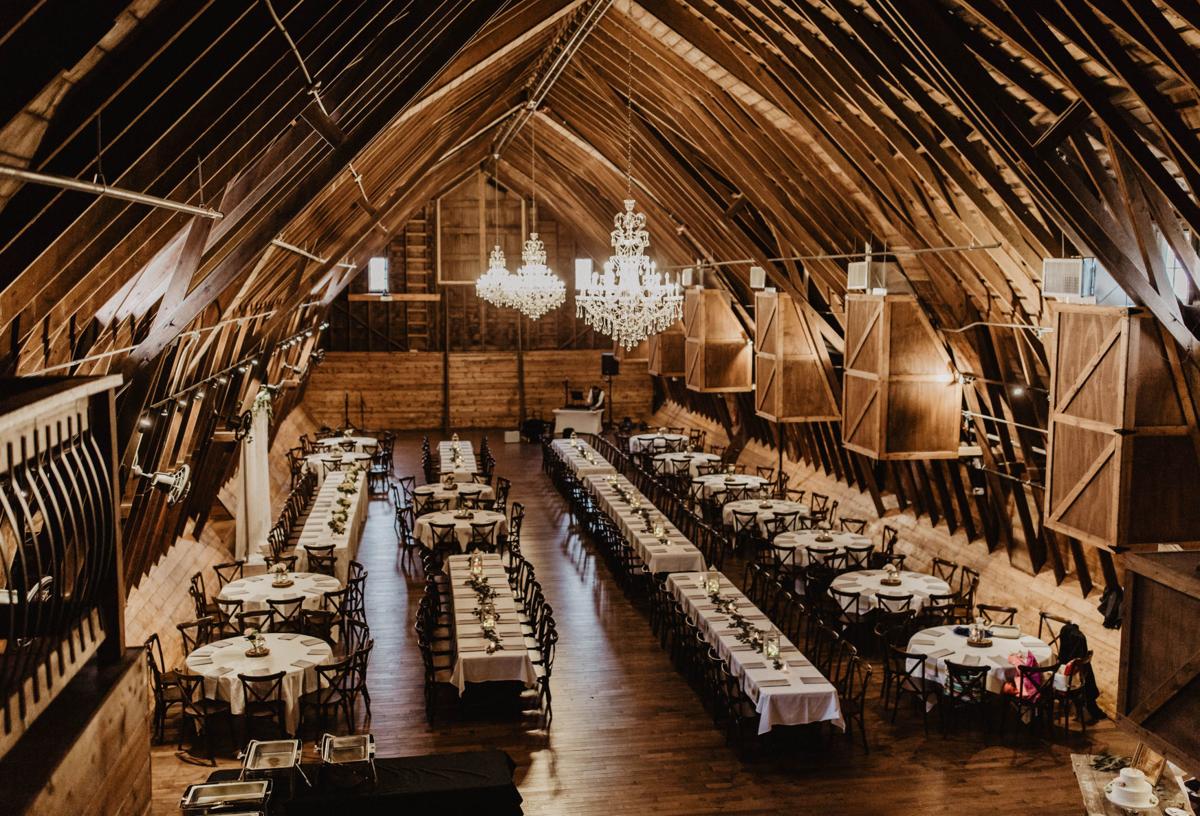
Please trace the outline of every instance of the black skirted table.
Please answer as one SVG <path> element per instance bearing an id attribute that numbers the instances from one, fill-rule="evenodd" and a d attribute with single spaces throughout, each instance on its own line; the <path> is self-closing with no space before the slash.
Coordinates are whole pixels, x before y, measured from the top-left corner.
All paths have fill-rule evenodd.
<path id="1" fill-rule="evenodd" d="M 311 789 L 298 782 L 291 799 L 283 789 L 271 798 L 271 813 L 289 816 L 335 816 L 340 813 L 357 816 L 431 814 L 462 814 L 503 816 L 523 814 L 521 797 L 513 781 L 515 765 L 506 752 L 494 750 L 376 759 L 377 782 L 362 781 L 350 786 L 337 785 L 323 777 L 320 765 L 304 765 L 303 770 L 314 785 Z M 209 775 L 208 782 L 229 781 L 238 777 L 238 770 L 222 770 Z"/>

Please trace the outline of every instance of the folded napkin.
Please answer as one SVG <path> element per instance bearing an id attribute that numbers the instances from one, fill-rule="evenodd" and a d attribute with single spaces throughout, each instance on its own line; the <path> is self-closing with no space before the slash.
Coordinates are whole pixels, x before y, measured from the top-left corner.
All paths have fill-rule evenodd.
<path id="1" fill-rule="evenodd" d="M 979 665 L 980 660 L 979 655 L 969 654 L 963 656 L 962 662 L 964 665 L 973 666 Z"/>
<path id="2" fill-rule="evenodd" d="M 284 641 L 288 641 L 296 639 L 300 635 L 293 633 L 278 634 L 277 637 L 278 639 Z"/>
<path id="3" fill-rule="evenodd" d="M 470 652 L 485 652 L 487 647 L 487 642 L 481 639 L 474 643 L 461 643 L 458 647 L 457 651 L 461 653 Z"/>
<path id="4" fill-rule="evenodd" d="M 311 649 L 306 653 L 311 656 L 313 655 L 322 656 L 326 654 L 326 649 Z"/>
<path id="5" fill-rule="evenodd" d="M 317 664 L 301 659 L 299 659 L 290 664 L 292 666 L 301 669 L 306 669 L 314 666 Z"/>
<path id="6" fill-rule="evenodd" d="M 827 684 L 829 681 L 821 675 L 798 675 L 797 680 L 802 683 L 807 684 Z"/>
<path id="7" fill-rule="evenodd" d="M 760 687 L 776 687 L 789 686 L 792 682 L 786 678 L 770 678 L 772 679 L 754 680 L 755 684 Z"/>
<path id="8" fill-rule="evenodd" d="M 747 620 L 758 621 L 764 621 L 768 620 L 767 616 L 763 614 L 757 613 L 753 613 L 749 614 L 743 613 L 742 617 Z"/>
<path id="9" fill-rule="evenodd" d="M 216 674 L 219 676 L 223 676 L 233 671 L 235 667 L 231 666 L 224 666 L 216 670 Z"/>
<path id="10" fill-rule="evenodd" d="M 221 592 L 220 595 L 227 598 L 241 597 L 249 594 L 249 589 L 239 589 L 237 590 L 226 590 Z"/>
<path id="11" fill-rule="evenodd" d="M 201 658 L 203 659 L 198 659 L 193 656 L 188 662 L 189 663 L 194 666 L 201 666 L 210 665 L 214 662 L 211 657 Z"/>
<path id="12" fill-rule="evenodd" d="M 749 662 L 742 663 L 742 670 L 761 669 L 766 669 L 766 663 L 759 661 L 753 661 Z"/>
<path id="13" fill-rule="evenodd" d="M 755 651 L 753 647 L 747 644 L 737 644 L 739 645 L 729 647 L 731 652 L 750 652 Z"/>
<path id="14" fill-rule="evenodd" d="M 227 639 L 211 644 L 214 649 L 219 648 L 224 648 L 235 645 L 235 640 L 231 639 Z"/>
<path id="15" fill-rule="evenodd" d="M 325 643 L 320 638 L 312 637 L 302 638 L 301 643 L 306 646 L 312 646 L 319 645 Z"/>
<path id="16" fill-rule="evenodd" d="M 792 668 L 802 668 L 809 667 L 810 663 L 804 659 L 789 659 L 785 661 L 786 665 Z"/>
<path id="17" fill-rule="evenodd" d="M 936 651 L 928 653 L 926 657 L 936 659 L 944 657 L 948 655 L 953 654 L 953 650 L 948 648 L 944 648 Z"/>
<path id="18" fill-rule="evenodd" d="M 935 641 L 927 639 L 917 639 L 915 638 L 910 641 L 910 645 L 929 646 L 935 645 Z"/>

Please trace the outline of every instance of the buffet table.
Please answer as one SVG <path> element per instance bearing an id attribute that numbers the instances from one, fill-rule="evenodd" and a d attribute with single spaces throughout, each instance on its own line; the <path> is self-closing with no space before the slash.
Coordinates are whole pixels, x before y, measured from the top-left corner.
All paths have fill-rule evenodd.
<path id="1" fill-rule="evenodd" d="M 411 816 L 520 816 L 522 799 L 513 780 L 515 764 L 506 752 L 487 750 L 403 757 L 376 758 L 377 781 L 364 780 L 355 785 L 336 786 L 323 779 L 320 765 L 306 764 L 302 768 L 314 786 L 297 785 L 291 798 L 286 801 L 286 816 L 328 816 L 339 813 L 356 816 L 390 816 L 401 813 Z M 225 769 L 209 774 L 208 782 L 237 781 L 240 769 Z"/>

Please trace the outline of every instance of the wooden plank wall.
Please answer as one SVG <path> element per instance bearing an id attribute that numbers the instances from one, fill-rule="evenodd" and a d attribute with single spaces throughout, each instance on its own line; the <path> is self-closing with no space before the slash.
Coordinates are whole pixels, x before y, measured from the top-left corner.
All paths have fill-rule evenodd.
<path id="1" fill-rule="evenodd" d="M 441 428 L 443 420 L 443 355 L 439 353 L 331 352 L 314 374 L 304 403 L 315 424 L 335 426 L 342 423 L 345 400 L 348 393 L 351 422 L 371 428 Z M 514 352 L 450 353 L 450 426 L 458 428 L 516 427 L 520 417 L 518 359 Z M 588 350 L 526 352 L 523 360 L 527 415 L 553 419 L 552 410 L 563 404 L 563 379 L 568 380 L 572 389 L 585 390 L 592 385 L 608 386 L 600 374 L 600 352 Z M 614 379 L 614 417 L 642 417 L 650 414 L 653 389 L 644 361 L 624 360 L 621 374 Z"/>

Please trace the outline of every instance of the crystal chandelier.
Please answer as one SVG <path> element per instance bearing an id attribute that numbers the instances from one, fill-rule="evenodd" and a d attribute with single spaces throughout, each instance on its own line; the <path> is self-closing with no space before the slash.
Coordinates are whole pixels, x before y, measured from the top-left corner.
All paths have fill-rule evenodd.
<path id="1" fill-rule="evenodd" d="M 678 282 L 673 283 L 657 272 L 655 263 L 644 254 L 649 242 L 645 215 L 635 211 L 635 200 L 629 198 L 624 201 L 625 211 L 615 216 L 610 240 L 615 253 L 605 262 L 603 273 L 593 273 L 592 281 L 576 295 L 577 315 L 599 332 L 609 336 L 628 351 L 650 335 L 662 332 L 681 318 L 683 298 Z"/>
<path id="2" fill-rule="evenodd" d="M 498 176 L 498 154 L 493 154 L 494 164 L 493 177 L 496 181 L 496 190 L 493 194 L 494 223 L 496 230 L 496 242 L 489 256 L 489 267 L 476 281 L 476 293 L 478 297 L 498 307 L 506 306 L 505 294 L 506 284 L 511 276 L 507 268 L 505 256 L 500 244 L 500 231 L 498 199 L 499 195 Z"/>
<path id="3" fill-rule="evenodd" d="M 536 134 L 536 110 L 530 120 L 531 170 L 532 197 L 531 218 L 531 230 L 522 250 L 522 265 L 502 283 L 502 296 L 505 305 L 517 309 L 532 320 L 536 320 L 548 312 L 561 306 L 565 301 L 565 284 L 546 266 L 546 251 L 537 231 Z"/>
<path id="4" fill-rule="evenodd" d="M 627 191 L 623 211 L 616 214 L 611 235 L 613 254 L 605 263 L 603 273 L 594 273 L 590 282 L 576 293 L 577 315 L 599 332 L 611 337 L 626 350 L 630 350 L 649 336 L 662 332 L 682 317 L 683 296 L 679 286 L 657 272 L 655 264 L 645 254 L 649 241 L 645 215 L 636 211 L 632 191 L 632 39 L 631 28 L 627 28 L 627 103 L 626 107 Z"/>
<path id="5" fill-rule="evenodd" d="M 536 320 L 548 312 L 561 306 L 565 300 L 565 284 L 546 265 L 546 252 L 537 232 L 532 232 L 524 243 L 522 253 L 522 266 L 509 279 L 505 288 L 506 305 L 519 310 L 531 320 Z"/>

